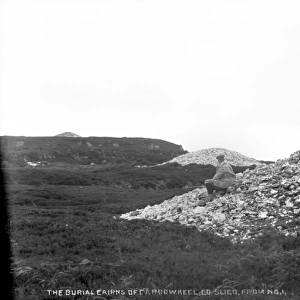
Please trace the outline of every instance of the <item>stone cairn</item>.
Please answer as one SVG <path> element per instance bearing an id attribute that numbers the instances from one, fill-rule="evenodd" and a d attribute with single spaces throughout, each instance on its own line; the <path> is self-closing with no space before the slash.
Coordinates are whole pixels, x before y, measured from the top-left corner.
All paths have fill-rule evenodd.
<path id="1" fill-rule="evenodd" d="M 250 158 L 238 152 L 222 148 L 208 148 L 204 149 L 198 151 L 192 152 L 178 156 L 169 161 L 162 164 L 161 165 L 168 163 L 172 163 L 176 162 L 182 165 L 187 165 L 193 163 L 205 165 L 212 164 L 210 165 L 216 166 L 217 164 L 216 156 L 220 154 L 225 154 L 226 159 L 231 165 L 240 166 L 261 165 L 262 163 L 252 158 Z"/>
<path id="2" fill-rule="evenodd" d="M 205 187 L 199 188 L 182 195 L 174 197 L 159 204 L 123 214 L 119 218 L 128 219 L 141 219 L 176 222 L 188 226 L 194 226 L 200 230 L 209 230 L 220 236 L 230 237 L 232 242 L 241 241 L 261 235 L 264 229 L 271 227 L 287 235 L 296 235 L 300 230 L 300 150 L 291 155 L 288 159 L 279 160 L 272 164 L 268 165 L 259 165 L 253 170 L 248 169 L 243 173 L 237 174 L 237 179 L 235 184 L 229 188 L 227 193 L 222 196 L 217 193 L 212 201 L 207 203 L 205 207 L 198 206 L 199 199 L 206 197 L 207 193 Z"/>

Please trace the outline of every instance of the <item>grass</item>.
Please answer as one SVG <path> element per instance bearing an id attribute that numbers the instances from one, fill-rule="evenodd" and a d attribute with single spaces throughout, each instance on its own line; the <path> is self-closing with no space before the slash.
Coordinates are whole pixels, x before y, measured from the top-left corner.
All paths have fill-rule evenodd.
<path id="1" fill-rule="evenodd" d="M 10 228 L 13 257 L 12 269 L 15 277 L 15 295 L 17 300 L 60 299 L 188 299 L 217 299 L 221 300 L 238 299 L 287 299 L 298 300 L 300 293 L 300 237 L 285 237 L 274 231 L 267 231 L 254 240 L 234 245 L 226 238 L 218 237 L 209 232 L 200 232 L 193 227 L 188 227 L 173 223 L 142 220 L 124 220 L 113 217 L 119 214 L 158 203 L 190 190 L 179 188 L 172 189 L 130 188 L 122 185 L 116 186 L 88 185 L 18 184 L 8 183 L 7 188 L 9 195 Z M 160 295 L 151 292 L 164 289 L 171 290 L 192 290 L 198 293 L 218 289 L 219 294 L 191 296 L 177 295 Z M 107 292 L 100 295 L 65 295 L 72 290 L 95 292 L 101 289 Z M 274 292 L 283 290 L 287 293 L 286 297 L 273 294 L 266 294 L 268 290 Z M 49 294 L 48 290 L 62 290 L 62 295 Z M 241 294 L 236 296 L 223 294 L 227 291 L 237 291 Z M 135 291 L 144 290 L 144 295 L 129 295 Z M 79 169 L 89 174 L 94 173 L 91 168 Z M 39 172 L 40 179 L 45 182 L 45 173 Z M 118 295 L 109 294 L 109 290 L 119 291 Z M 70 177 L 77 172 L 75 168 L 70 171 Z M 127 177 L 132 175 L 132 169 L 128 169 Z M 60 173 L 60 167 L 55 171 Z M 258 295 L 253 292 L 261 291 Z"/>
<path id="2" fill-rule="evenodd" d="M 7 180 L 11 183 L 17 183 L 25 185 L 32 185 L 36 186 L 45 185 L 59 185 L 88 186 L 93 185 L 107 187 L 107 186 L 118 187 L 129 187 L 133 189 L 169 189 L 189 187 L 195 187 L 203 184 L 206 179 L 212 178 L 215 173 L 215 167 L 208 165 L 191 164 L 187 166 L 182 166 L 177 163 L 169 164 L 147 168 L 138 168 L 128 165 L 119 165 L 121 166 L 111 165 L 105 166 L 101 165 L 89 166 L 60 164 L 56 163 L 49 166 L 42 166 L 34 168 L 30 167 L 15 167 L 7 168 Z M 248 167 L 238 167 L 232 166 L 236 173 L 244 171 Z M 249 167 L 254 169 L 254 165 Z"/>

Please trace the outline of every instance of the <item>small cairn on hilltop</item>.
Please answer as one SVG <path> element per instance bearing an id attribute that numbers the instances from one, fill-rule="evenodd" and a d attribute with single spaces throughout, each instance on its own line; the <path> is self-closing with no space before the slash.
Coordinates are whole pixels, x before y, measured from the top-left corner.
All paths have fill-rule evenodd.
<path id="1" fill-rule="evenodd" d="M 80 137 L 80 136 L 74 133 L 70 132 L 66 132 L 59 134 L 55 135 L 55 137 Z"/>
<path id="2" fill-rule="evenodd" d="M 209 230 L 220 236 L 225 236 L 232 237 L 232 241 L 242 240 L 252 238 L 261 234 L 261 231 L 270 226 L 287 235 L 296 235 L 300 228 L 300 150 L 291 155 L 288 159 L 279 160 L 272 164 L 268 165 L 259 165 L 253 170 L 247 170 L 243 173 L 237 174 L 237 180 L 235 184 L 229 188 L 227 194 L 222 196 L 217 194 L 213 201 L 207 203 L 205 207 L 198 207 L 198 197 L 206 196 L 206 188 L 199 188 L 182 195 L 174 197 L 158 205 L 150 206 L 119 216 L 124 219 L 144 219 L 162 221 L 178 222 L 187 226 L 194 226 L 201 230 Z"/>

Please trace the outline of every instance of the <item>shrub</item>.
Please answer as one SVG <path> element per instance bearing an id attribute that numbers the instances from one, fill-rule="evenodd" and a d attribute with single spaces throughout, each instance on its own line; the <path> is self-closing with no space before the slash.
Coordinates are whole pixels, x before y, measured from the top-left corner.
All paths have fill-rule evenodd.
<path id="1" fill-rule="evenodd" d="M 185 182 L 181 179 L 177 178 L 173 178 L 166 183 L 167 188 L 171 189 L 178 188 L 183 188 L 185 186 Z"/>
<path id="2" fill-rule="evenodd" d="M 26 156 L 29 161 L 39 161 L 40 159 L 39 152 L 37 151 L 33 151 L 26 153 Z"/>
<path id="3" fill-rule="evenodd" d="M 151 182 L 147 182 L 144 184 L 144 188 L 150 189 L 148 188 L 155 189 L 156 189 L 156 187 L 155 183 Z"/>

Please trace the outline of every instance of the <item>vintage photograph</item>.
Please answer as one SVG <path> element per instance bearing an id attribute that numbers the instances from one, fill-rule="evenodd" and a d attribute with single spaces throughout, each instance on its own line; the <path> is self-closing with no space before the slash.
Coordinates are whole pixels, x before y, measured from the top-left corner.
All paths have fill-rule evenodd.
<path id="1" fill-rule="evenodd" d="M 5 0 L 0 2 L 0 108 L 2 245 L 5 253 L 1 270 L 7 281 L 0 290 L 0 299 L 37 300 L 300 300 L 300 138 L 300 2 L 272 0 L 60 0 Z"/>

